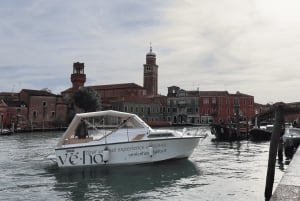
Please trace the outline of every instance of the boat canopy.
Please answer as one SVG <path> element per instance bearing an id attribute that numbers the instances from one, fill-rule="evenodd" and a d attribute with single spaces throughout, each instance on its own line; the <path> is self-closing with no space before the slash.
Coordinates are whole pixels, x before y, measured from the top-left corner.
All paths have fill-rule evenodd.
<path id="1" fill-rule="evenodd" d="M 88 126 L 86 127 L 99 128 L 113 128 L 117 129 L 122 128 L 144 128 L 150 130 L 152 130 L 150 126 L 149 126 L 140 118 L 137 115 L 129 113 L 121 112 L 112 110 L 108 110 L 106 111 L 102 111 L 83 113 L 79 113 L 75 115 L 72 121 L 67 129 L 64 134 L 59 141 L 57 145 L 58 147 L 62 146 L 64 142 L 66 139 L 70 139 L 75 133 L 77 128 L 84 122 L 84 124 Z"/>

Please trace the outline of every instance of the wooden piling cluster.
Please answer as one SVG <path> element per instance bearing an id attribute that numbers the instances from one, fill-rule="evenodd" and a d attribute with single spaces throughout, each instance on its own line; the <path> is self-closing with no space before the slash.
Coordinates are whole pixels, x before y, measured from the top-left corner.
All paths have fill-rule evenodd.
<path id="1" fill-rule="evenodd" d="M 278 156 L 279 160 L 282 160 L 282 146 L 278 146 L 280 145 L 280 138 L 283 131 L 284 125 L 284 115 L 296 113 L 300 113 L 300 108 L 298 107 L 288 107 L 286 104 L 282 103 L 276 103 L 272 109 L 269 113 L 264 115 L 275 115 L 275 120 L 272 134 L 270 144 L 269 153 L 268 166 L 266 179 L 265 194 L 265 201 L 269 201 L 272 195 L 272 194 L 274 179 L 276 160 L 277 153 L 279 154 Z"/>

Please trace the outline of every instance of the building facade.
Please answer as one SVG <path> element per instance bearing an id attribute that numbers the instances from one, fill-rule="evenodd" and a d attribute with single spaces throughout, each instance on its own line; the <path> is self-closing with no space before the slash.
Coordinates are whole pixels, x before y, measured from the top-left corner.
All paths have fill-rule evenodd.
<path id="1" fill-rule="evenodd" d="M 233 122 L 234 118 L 238 117 L 240 121 L 250 121 L 253 116 L 255 115 L 254 98 L 253 96 L 248 95 L 238 92 L 235 94 L 231 94 L 226 91 L 199 91 L 199 104 L 201 120 L 201 123 L 222 122 Z"/>
<path id="2" fill-rule="evenodd" d="M 126 83 L 106 85 L 86 86 L 95 90 L 101 99 L 103 110 L 112 109 L 121 111 L 134 113 L 138 115 L 147 122 L 154 121 L 165 121 L 174 124 L 208 124 L 214 122 L 232 122 L 237 116 L 241 120 L 250 120 L 254 115 L 254 97 L 242 93 L 230 94 L 226 91 L 187 91 L 175 86 L 168 87 L 168 95 L 164 96 L 158 95 L 158 66 L 156 62 L 156 55 L 153 51 L 150 45 L 150 50 L 146 55 L 146 62 L 143 66 L 143 86 L 133 83 Z M 84 64 L 78 62 L 73 64 L 73 73 L 71 76 L 72 87 L 61 93 L 65 97 L 71 97 L 73 93 L 81 87 L 83 87 L 87 77 L 84 73 Z"/>
<path id="3" fill-rule="evenodd" d="M 66 90 L 61 93 L 65 100 L 69 100 L 71 103 L 72 96 L 79 88 L 83 87 L 87 87 L 93 89 L 97 93 L 101 100 L 102 109 L 107 110 L 112 109 L 120 111 L 134 113 L 138 115 L 147 122 L 156 122 L 167 121 L 167 113 L 166 106 L 167 98 L 166 96 L 158 95 L 158 66 L 156 63 L 156 54 L 152 51 L 152 47 L 150 47 L 150 51 L 146 54 L 146 62 L 143 66 L 144 69 L 143 74 L 143 87 L 135 83 L 125 83 L 105 85 L 84 86 L 86 80 L 86 76 L 84 73 L 84 63 L 80 63 L 78 62 L 73 64 L 73 72 L 71 76 L 72 87 Z"/>
<path id="4" fill-rule="evenodd" d="M 187 91 L 180 88 L 176 86 L 168 87 L 168 96 L 167 100 L 168 116 L 168 120 L 172 122 L 172 124 L 209 124 L 213 122 L 232 122 L 237 116 L 242 121 L 250 121 L 253 117 L 255 113 L 254 110 L 254 97 L 244 94 L 238 92 L 235 94 L 231 94 L 226 91 Z"/>
<path id="5" fill-rule="evenodd" d="M 172 87 L 168 87 L 167 107 L 167 111 L 168 121 L 169 121 L 173 124 L 200 124 L 199 105 L 199 97 L 197 93 L 196 94 L 188 91 L 183 90 L 176 86 L 170 86 Z"/>
<path id="6" fill-rule="evenodd" d="M 66 126 L 65 122 L 67 109 L 66 104 L 63 102 L 61 97 L 53 94 L 51 92 L 45 91 L 36 90 L 22 89 L 19 95 L 19 100 L 24 103 L 27 107 L 28 111 L 25 117 L 22 114 L 23 119 L 27 119 L 28 122 L 27 125 L 30 128 L 52 128 L 60 126 Z"/>
<path id="7" fill-rule="evenodd" d="M 143 86 L 133 83 L 124 83 L 104 85 L 85 86 L 86 78 L 84 63 L 77 62 L 73 64 L 73 69 L 70 80 L 72 84 L 71 87 L 62 92 L 61 95 L 56 95 L 44 90 L 35 90 L 23 89 L 20 93 L 10 94 L 0 93 L 0 108 L 1 122 L 7 124 L 16 124 L 20 127 L 25 128 L 47 128 L 65 126 L 67 122 L 68 117 L 75 113 L 74 107 L 73 94 L 79 89 L 83 87 L 88 87 L 93 89 L 101 99 L 102 110 L 114 109 L 115 110 L 133 113 L 138 115 L 147 122 L 169 122 L 173 124 L 208 124 L 214 122 L 229 122 L 238 116 L 239 120 L 250 120 L 255 114 L 254 97 L 241 93 L 231 94 L 226 91 L 188 91 L 176 86 L 168 87 L 168 96 L 158 95 L 158 66 L 156 62 L 156 56 L 150 45 L 150 50 L 146 55 L 146 61 L 143 67 Z"/>
<path id="8" fill-rule="evenodd" d="M 61 96 L 52 94 L 51 92 L 43 90 L 37 90 L 23 89 L 18 93 L 1 93 L 0 96 L 1 97 L 0 112 L 3 117 L 1 123 L 5 128 L 9 128 L 25 130 L 38 129 L 43 129 L 63 127 L 67 127 L 66 120 L 66 113 L 67 109 L 66 105 Z"/>
<path id="9" fill-rule="evenodd" d="M 136 114 L 146 122 L 147 122 L 153 125 L 154 124 L 160 122 L 167 122 L 166 97 L 167 96 L 157 96 L 152 98 L 146 97 L 130 97 L 122 98 L 118 100 L 112 102 L 112 109 L 115 110 L 127 112 Z"/>

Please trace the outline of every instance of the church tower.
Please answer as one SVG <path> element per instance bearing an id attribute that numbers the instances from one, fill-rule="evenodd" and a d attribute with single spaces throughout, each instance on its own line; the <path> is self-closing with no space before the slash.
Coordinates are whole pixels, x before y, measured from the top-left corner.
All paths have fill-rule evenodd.
<path id="1" fill-rule="evenodd" d="M 150 96 L 156 96 L 158 93 L 158 66 L 156 63 L 156 55 L 153 51 L 152 53 L 152 47 L 150 44 L 150 51 L 146 56 L 146 64 L 144 64 L 144 85 L 143 85 L 147 92 L 147 95 Z"/>
<path id="2" fill-rule="evenodd" d="M 71 74 L 72 89 L 73 93 L 79 89 L 81 87 L 83 87 L 86 80 L 86 74 L 84 74 L 84 63 L 83 63 L 75 62 L 77 63 L 73 63 L 73 74 Z"/>

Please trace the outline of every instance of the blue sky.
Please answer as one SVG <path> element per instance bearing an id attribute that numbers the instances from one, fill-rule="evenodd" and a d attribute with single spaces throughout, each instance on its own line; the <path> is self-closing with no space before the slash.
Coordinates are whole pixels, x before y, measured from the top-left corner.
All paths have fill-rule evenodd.
<path id="1" fill-rule="evenodd" d="M 95 85 L 125 83 L 132 82 L 143 85 L 142 77 L 146 54 L 149 50 L 149 43 L 152 42 L 153 50 L 157 55 L 157 62 L 159 66 L 159 93 L 166 95 L 168 86 L 176 85 L 187 90 L 226 90 L 233 94 L 237 91 L 254 96 L 256 102 L 264 104 L 277 101 L 290 102 L 300 101 L 298 90 L 300 83 L 299 74 L 300 54 L 300 3 L 296 0 L 150 0 L 146 1 L 128 0 L 89 0 L 85 1 L 73 0 L 26 0 L 16 0 L 12 1 L 0 1 L 0 91 L 12 91 L 17 92 L 24 88 L 35 89 L 49 88 L 52 92 L 58 94 L 71 86 L 70 78 L 73 62 L 84 62 L 87 79 L 86 85 Z"/>

